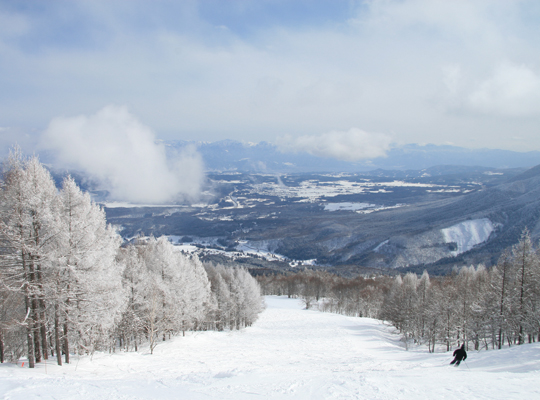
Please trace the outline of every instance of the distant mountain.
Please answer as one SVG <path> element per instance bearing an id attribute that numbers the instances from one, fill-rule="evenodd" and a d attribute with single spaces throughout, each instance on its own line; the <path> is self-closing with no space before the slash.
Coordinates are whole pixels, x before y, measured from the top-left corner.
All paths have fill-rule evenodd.
<path id="1" fill-rule="evenodd" d="M 402 171 L 409 170 L 420 170 L 436 166 L 447 165 L 470 167 L 474 166 L 490 168 L 508 168 L 531 167 L 540 163 L 540 151 L 534 151 L 522 153 L 505 150 L 479 149 L 469 149 L 453 146 L 421 145 L 411 144 L 394 148 L 387 152 L 387 156 L 359 162 L 350 162 L 318 157 L 305 153 L 283 153 L 279 151 L 278 147 L 268 142 L 252 143 L 247 143 L 231 140 L 212 142 L 164 141 L 169 157 L 173 157 L 187 145 L 195 146 L 202 156 L 207 169 L 211 171 L 236 171 L 265 173 L 334 172 L 364 172 L 378 169 Z"/>
<path id="2" fill-rule="evenodd" d="M 439 146 L 431 144 L 423 146 L 415 144 L 410 144 L 404 146 L 395 148 L 389 151 L 386 158 L 378 158 L 371 161 L 380 168 L 387 169 L 422 169 L 440 165 L 478 166 L 496 168 L 506 168 L 531 167 L 540 164 L 540 151 L 520 152 L 516 152 L 507 150 L 487 149 L 469 149 L 453 146 L 445 145 Z"/>

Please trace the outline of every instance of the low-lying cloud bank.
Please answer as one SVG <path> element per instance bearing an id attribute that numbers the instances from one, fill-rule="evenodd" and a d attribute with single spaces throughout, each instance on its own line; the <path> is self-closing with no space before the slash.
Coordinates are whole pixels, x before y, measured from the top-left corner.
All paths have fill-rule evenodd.
<path id="1" fill-rule="evenodd" d="M 289 136 L 285 136 L 278 139 L 276 144 L 281 152 L 306 152 L 316 156 L 335 159 L 352 162 L 362 160 L 386 156 L 386 152 L 390 149 L 391 140 L 390 136 L 383 134 L 366 132 L 357 128 L 353 128 L 347 131 L 333 131 L 319 135 L 306 135 L 295 138 Z"/>
<path id="2" fill-rule="evenodd" d="M 156 142 L 155 136 L 151 129 L 139 122 L 135 116 L 130 113 L 126 107 L 110 105 L 90 116 L 60 117 L 53 119 L 42 136 L 42 147 L 55 153 L 58 165 L 67 168 L 81 170 L 100 181 L 104 189 L 108 190 L 112 199 L 140 203 L 160 204 L 180 200 L 193 200 L 198 197 L 204 177 L 203 160 L 195 148 L 187 147 L 175 160 L 173 164 L 168 162 L 164 146 Z"/>

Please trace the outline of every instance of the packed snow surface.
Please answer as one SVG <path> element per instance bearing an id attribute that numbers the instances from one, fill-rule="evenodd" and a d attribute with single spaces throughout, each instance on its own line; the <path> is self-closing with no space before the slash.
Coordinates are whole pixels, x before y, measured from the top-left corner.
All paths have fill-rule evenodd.
<path id="1" fill-rule="evenodd" d="M 457 250 L 451 253 L 455 256 L 471 249 L 475 246 L 486 241 L 492 233 L 494 226 L 492 222 L 487 218 L 465 221 L 442 230 L 443 235 L 446 243 L 457 243 Z"/>
<path id="2" fill-rule="evenodd" d="M 2 399 L 223 399 L 456 399 L 540 399 L 540 343 L 528 344 L 507 349 L 477 352 L 469 351 L 467 361 L 457 368 L 448 365 L 452 357 L 448 352 L 428 353 L 425 347 L 405 350 L 393 329 L 376 320 L 303 310 L 298 300 L 281 297 L 266 297 L 267 308 L 253 327 L 233 332 L 199 332 L 159 344 L 152 356 L 145 350 L 135 353 L 97 354 L 92 357 L 74 358 L 72 364 L 58 367 L 51 361 L 32 370 L 13 364 L 0 365 L 0 395 Z"/>

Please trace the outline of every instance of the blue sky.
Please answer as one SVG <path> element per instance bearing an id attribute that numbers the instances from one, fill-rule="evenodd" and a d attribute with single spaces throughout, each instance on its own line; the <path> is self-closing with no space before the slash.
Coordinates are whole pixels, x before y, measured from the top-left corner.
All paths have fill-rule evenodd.
<path id="1" fill-rule="evenodd" d="M 5 146 L 17 141 L 26 149 L 43 146 L 43 137 L 52 137 L 51 129 L 82 116 L 90 121 L 106 114 L 111 125 L 135 120 L 161 139 L 269 141 L 294 150 L 321 149 L 320 143 L 334 143 L 353 150 L 369 148 L 361 157 L 378 156 L 392 145 L 408 143 L 452 144 L 472 148 L 497 148 L 523 151 L 540 149 L 540 1 L 475 0 L 375 0 L 371 1 L 313 0 L 100 1 L 12 1 L 0 0 L 0 146 Z M 61 135 L 82 134 L 75 129 Z"/>

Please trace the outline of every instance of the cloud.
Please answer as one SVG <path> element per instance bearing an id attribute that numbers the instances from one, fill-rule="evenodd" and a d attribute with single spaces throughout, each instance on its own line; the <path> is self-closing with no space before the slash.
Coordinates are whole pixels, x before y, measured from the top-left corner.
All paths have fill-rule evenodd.
<path id="1" fill-rule="evenodd" d="M 491 114 L 513 116 L 527 116 L 540 114 L 540 76 L 528 67 L 524 65 L 520 65 L 505 63 L 498 66 L 490 77 L 479 83 L 476 89 L 470 95 L 468 99 L 468 105 L 474 110 L 482 113 Z"/>
<path id="2" fill-rule="evenodd" d="M 52 116 L 87 114 L 107 103 L 128 104 L 162 139 L 237 140 L 270 141 L 279 133 L 288 132 L 295 136 L 359 126 L 370 132 L 393 132 L 399 142 L 452 142 L 462 146 L 497 146 L 522 150 L 540 147 L 539 116 L 531 117 L 537 104 L 534 94 L 520 93 L 514 110 L 508 104 L 513 97 L 504 89 L 495 67 L 507 61 L 512 66 L 525 66 L 537 76 L 540 54 L 538 15 L 540 4 L 537 0 L 410 0 L 322 1 L 278 2 L 270 0 L 243 1 L 115 1 L 68 2 L 49 0 L 42 8 L 23 7 L 12 1 L 0 6 L 0 58 L 10 61 L 0 65 L 0 125 L 36 129 L 46 126 Z M 521 144 L 508 141 L 508 130 L 519 130 L 525 139 Z M 534 82 L 524 72 L 514 71 L 514 81 Z"/>
<path id="3" fill-rule="evenodd" d="M 450 95 L 455 95 L 458 93 L 458 89 L 460 82 L 462 78 L 462 71 L 460 65 L 447 65 L 442 67 L 443 77 L 443 82 L 447 89 Z"/>
<path id="4" fill-rule="evenodd" d="M 305 152 L 319 157 L 332 158 L 345 161 L 356 161 L 381 157 L 385 156 L 390 147 L 391 139 L 388 135 L 376 133 L 371 133 L 355 128 L 345 131 L 333 131 L 319 135 L 306 135 L 295 138 L 288 136 L 279 138 L 277 144 L 281 152 Z"/>
<path id="5" fill-rule="evenodd" d="M 201 184 L 204 177 L 202 159 L 195 149 L 189 148 L 183 151 L 173 164 L 168 163 L 164 146 L 157 143 L 153 132 L 128 111 L 127 107 L 110 105 L 90 116 L 60 117 L 53 119 L 42 136 L 42 147 L 55 151 L 57 162 L 66 167 L 81 170 L 99 180 L 114 200 L 130 201 L 136 203 L 164 203 L 184 198 L 195 199 L 199 193 Z"/>

